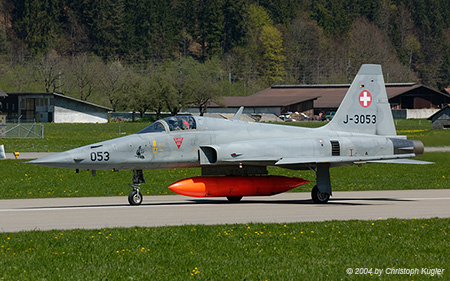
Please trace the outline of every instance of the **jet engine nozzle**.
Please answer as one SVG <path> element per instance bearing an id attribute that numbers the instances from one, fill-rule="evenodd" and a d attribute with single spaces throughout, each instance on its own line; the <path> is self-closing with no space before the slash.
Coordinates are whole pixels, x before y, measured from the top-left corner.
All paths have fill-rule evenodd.
<path id="1" fill-rule="evenodd" d="M 423 155 L 424 151 L 424 146 L 422 142 L 418 140 L 412 140 L 414 147 L 414 152 L 417 158 L 418 157 L 420 156 Z"/>

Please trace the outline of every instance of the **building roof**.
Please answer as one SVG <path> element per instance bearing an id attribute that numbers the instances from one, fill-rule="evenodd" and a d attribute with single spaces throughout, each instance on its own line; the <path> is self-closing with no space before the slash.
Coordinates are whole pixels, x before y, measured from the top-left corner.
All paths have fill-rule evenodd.
<path id="1" fill-rule="evenodd" d="M 10 93 L 9 95 L 23 96 L 30 95 L 51 95 L 74 101 L 85 104 L 102 109 L 108 111 L 112 111 L 112 109 L 107 107 L 92 103 L 78 99 L 64 95 L 65 94 L 55 93 Z"/>
<path id="2" fill-rule="evenodd" d="M 427 118 L 427 120 L 432 120 L 443 112 L 447 110 L 449 107 L 450 109 L 450 104 L 447 105 L 440 110 L 436 112 Z"/>
<path id="3" fill-rule="evenodd" d="M 228 107 L 238 107 L 242 106 L 247 107 L 280 107 L 287 106 L 298 103 L 316 99 L 319 97 L 316 95 L 303 95 L 299 96 L 295 91 L 289 91 L 283 90 L 274 95 L 274 94 L 267 89 L 253 95 L 245 97 L 238 96 L 224 97 L 222 102 Z M 220 107 L 220 105 L 215 104 L 211 107 Z"/>
<path id="4" fill-rule="evenodd" d="M 53 93 L 53 95 L 57 96 L 71 100 L 82 103 L 93 106 L 98 108 L 103 109 L 107 111 L 112 111 L 112 108 L 110 108 L 96 104 L 85 101 L 71 97 L 63 95 L 65 94 Z"/>
<path id="5" fill-rule="evenodd" d="M 9 96 L 5 93 L 7 92 L 4 92 L 4 91 L 0 89 L 0 98 L 3 98 Z"/>
<path id="6" fill-rule="evenodd" d="M 226 107 L 238 107 L 242 106 L 249 107 L 283 107 L 311 100 L 314 100 L 314 108 L 338 108 L 351 84 L 338 84 L 336 85 L 279 85 L 271 87 L 246 97 L 224 97 L 223 102 Z M 420 84 L 412 83 L 388 83 L 386 87 L 388 98 L 391 99 L 416 89 L 423 88 L 434 93 L 440 94 L 449 97 L 446 94 L 439 92 Z M 211 104 L 210 107 L 222 107 L 217 104 Z"/>

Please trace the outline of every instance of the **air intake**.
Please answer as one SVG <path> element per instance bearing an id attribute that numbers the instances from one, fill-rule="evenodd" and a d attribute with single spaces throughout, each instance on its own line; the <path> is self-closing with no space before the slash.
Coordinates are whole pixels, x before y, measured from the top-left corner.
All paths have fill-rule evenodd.
<path id="1" fill-rule="evenodd" d="M 331 142 L 332 150 L 332 156 L 340 156 L 340 145 L 339 141 L 332 141 L 334 140 L 330 141 Z"/>

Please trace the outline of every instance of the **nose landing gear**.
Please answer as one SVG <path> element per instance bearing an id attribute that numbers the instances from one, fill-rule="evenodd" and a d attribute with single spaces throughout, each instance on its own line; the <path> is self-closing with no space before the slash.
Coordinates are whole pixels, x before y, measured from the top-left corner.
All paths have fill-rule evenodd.
<path id="1" fill-rule="evenodd" d="M 144 175 L 142 170 L 133 170 L 133 183 L 129 184 L 133 189 L 133 190 L 128 196 L 128 200 L 130 205 L 139 205 L 143 202 L 143 197 L 140 191 L 140 184 L 145 183 Z"/>

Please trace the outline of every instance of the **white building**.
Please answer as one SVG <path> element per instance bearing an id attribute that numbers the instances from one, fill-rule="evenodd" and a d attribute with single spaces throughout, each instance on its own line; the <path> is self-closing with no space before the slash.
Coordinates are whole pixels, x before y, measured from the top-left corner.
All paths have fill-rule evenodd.
<path id="1" fill-rule="evenodd" d="M 7 97 L 3 99 L 0 110 L 6 115 L 9 120 L 17 120 L 20 116 L 22 120 L 41 122 L 70 123 L 104 123 L 108 122 L 108 112 L 113 110 L 112 109 L 70 97 L 57 93 L 8 93 Z"/>

